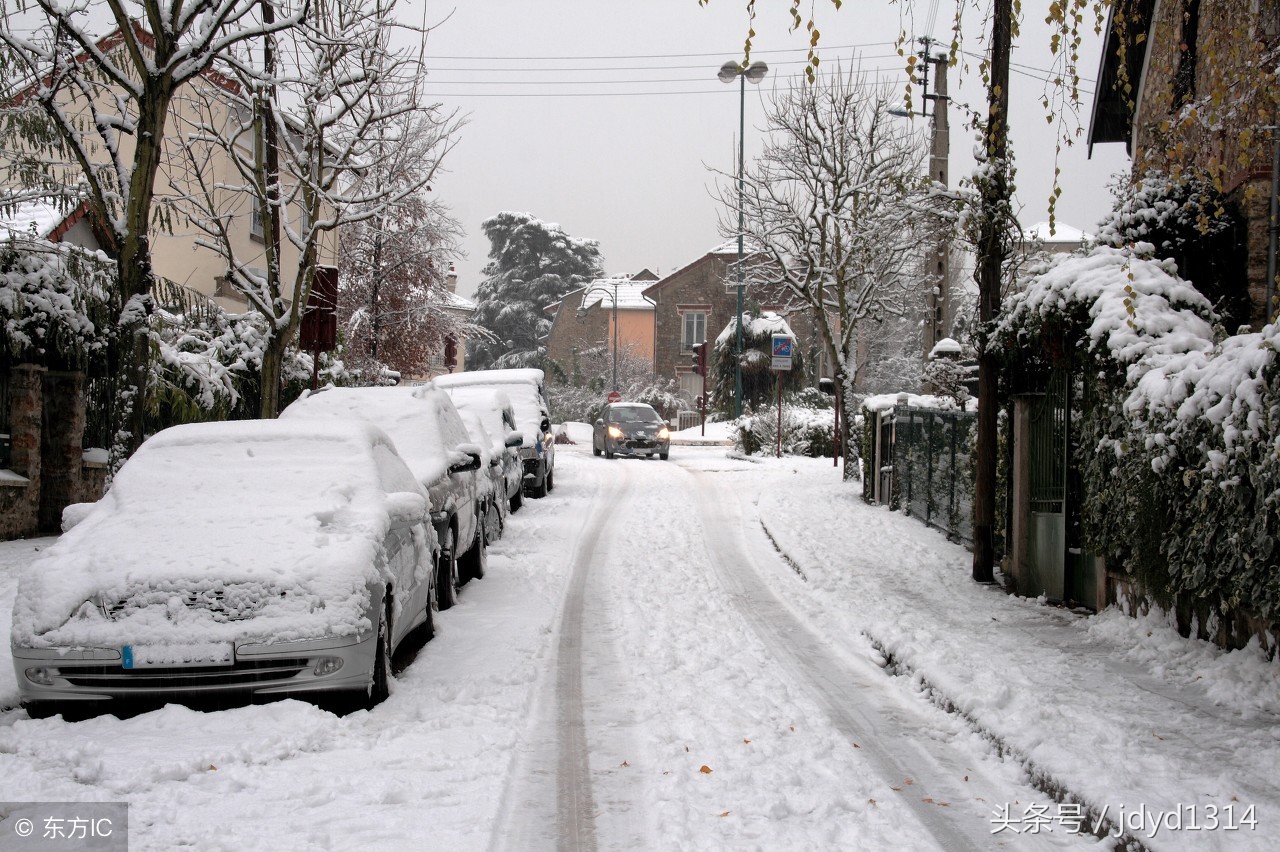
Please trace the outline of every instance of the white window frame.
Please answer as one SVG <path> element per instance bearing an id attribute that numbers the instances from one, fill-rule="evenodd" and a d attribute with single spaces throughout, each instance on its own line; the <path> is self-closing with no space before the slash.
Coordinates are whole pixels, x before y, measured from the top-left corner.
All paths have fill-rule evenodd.
<path id="1" fill-rule="evenodd" d="M 708 312 L 699 310 L 682 311 L 681 320 L 681 345 L 682 351 L 691 351 L 696 346 L 706 341 L 706 333 L 708 317 Z M 698 339 L 690 339 L 690 322 L 694 323 L 691 336 Z M 701 335 L 698 334 L 699 320 Z"/>

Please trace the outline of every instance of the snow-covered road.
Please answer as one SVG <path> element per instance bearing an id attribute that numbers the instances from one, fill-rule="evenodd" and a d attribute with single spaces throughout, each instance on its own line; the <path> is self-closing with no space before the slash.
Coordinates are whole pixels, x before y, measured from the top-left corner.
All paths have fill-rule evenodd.
<path id="1" fill-rule="evenodd" d="M 1043 729 L 1024 730 L 1034 707 L 1054 696 L 1004 694 L 1023 672 L 1007 672 L 1008 683 L 990 683 L 1001 662 L 955 662 L 947 653 L 969 653 L 978 625 L 1021 621 L 1017 629 L 1066 631 L 1095 671 L 1097 705 L 1118 699 L 1097 660 L 1114 650 L 1049 610 L 965 583 L 963 551 L 911 520 L 860 503 L 826 463 L 731 459 L 722 448 L 675 447 L 669 461 L 594 458 L 584 443 L 560 448 L 555 491 L 545 500 L 529 500 L 491 549 L 487 577 L 466 586 L 460 606 L 438 616 L 438 635 L 399 673 L 391 699 L 372 711 L 339 718 L 298 700 L 201 714 L 175 705 L 129 719 L 31 720 L 19 709 L 0 711 L 0 800 L 129 801 L 132 849 L 814 849 L 1081 849 L 1098 841 L 1057 830 L 997 832 L 992 811 L 1054 801 L 1030 784 L 1029 766 L 1094 809 L 1151 794 L 1164 775 L 1173 801 L 1184 796 L 1184 766 L 1167 765 L 1153 778 L 1116 777 L 1104 759 L 1087 753 L 1042 705 Z M 1208 728 L 1267 766 L 1280 738 L 1267 689 L 1249 691 L 1250 712 L 1184 690 L 1171 678 L 1149 678 L 1127 713 L 1185 706 L 1197 741 Z M 1216 773 L 1212 795 L 1242 795 L 1276 815 L 1275 783 L 1227 765 Z M 1150 848 L 1268 848 L 1261 833 L 1170 835 L 1142 840 Z M 7 628 L 15 571 L 43 541 L 0 543 L 0 628 Z M 12 707 L 17 694 L 7 655 L 0 662 L 0 707 Z M 1109 745 L 1141 770 L 1150 744 Z M 992 656 L 1014 657 L 1016 640 L 991 643 Z M 1109 720 L 1095 718 L 1093 732 L 1110 732 Z"/>

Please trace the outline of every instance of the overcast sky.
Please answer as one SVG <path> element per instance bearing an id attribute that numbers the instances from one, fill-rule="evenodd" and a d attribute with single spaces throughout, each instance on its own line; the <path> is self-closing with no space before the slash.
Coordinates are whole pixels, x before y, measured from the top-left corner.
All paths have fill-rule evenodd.
<path id="1" fill-rule="evenodd" d="M 740 58 L 747 25 L 744 0 L 713 0 L 704 8 L 694 0 L 474 0 L 447 3 L 419 0 L 413 13 L 436 25 L 426 43 L 429 95 L 467 115 L 469 122 L 434 189 L 465 227 L 467 256 L 458 262 L 460 292 L 471 294 L 480 281 L 489 247 L 479 224 L 501 210 L 523 211 L 562 226 L 572 236 L 599 240 L 607 274 L 627 274 L 647 267 L 662 276 L 694 260 L 720 242 L 711 169 L 734 170 L 739 116 L 739 86 L 720 84 L 715 75 L 723 61 Z M 918 0 L 911 9 L 883 0 L 846 0 L 838 12 L 825 0 L 813 0 L 821 33 L 820 53 L 824 70 L 860 61 L 863 68 L 901 85 L 905 77 L 893 43 L 900 30 L 947 39 L 955 0 Z M 1054 131 L 1041 104 L 1052 62 L 1046 28 L 1037 13 L 1025 23 L 1014 54 L 1012 128 L 1021 219 L 1025 225 L 1045 219 L 1053 169 Z M 792 83 L 803 68 L 807 34 L 789 31 L 783 0 L 763 0 L 752 58 L 767 61 L 772 71 L 760 87 L 747 86 L 747 159 L 759 150 L 765 101 L 775 89 Z M 1063 193 L 1057 216 L 1064 223 L 1090 231 L 1110 206 L 1111 176 L 1129 168 L 1123 145 L 1100 145 L 1088 160 L 1083 137 L 1061 157 Z M 969 9 L 962 25 L 970 70 L 951 69 L 953 98 L 981 107 L 984 97 L 977 71 L 986 23 Z M 952 184 L 973 168 L 974 137 L 952 111 Z M 1085 101 L 1079 121 L 1087 128 L 1101 39 L 1091 36 L 1082 49 Z"/>

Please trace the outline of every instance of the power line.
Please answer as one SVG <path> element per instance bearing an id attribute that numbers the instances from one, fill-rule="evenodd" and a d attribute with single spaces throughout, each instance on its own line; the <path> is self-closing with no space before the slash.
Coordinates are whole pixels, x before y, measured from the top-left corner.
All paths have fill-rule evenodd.
<path id="1" fill-rule="evenodd" d="M 630 55 L 530 56 L 467 56 L 433 55 L 431 60 L 525 61 L 585 61 L 698 58 L 713 57 L 722 58 L 726 56 L 725 52 L 709 53 L 638 54 Z M 862 44 L 831 46 L 819 45 L 819 51 L 854 50 L 875 47 L 895 47 L 897 42 L 887 41 Z M 806 48 L 784 48 L 769 50 L 752 50 L 752 56 L 767 54 L 792 53 L 808 50 Z"/>
<path id="2" fill-rule="evenodd" d="M 486 73 L 553 73 L 565 71 L 602 72 L 626 71 L 705 70 L 712 66 L 705 64 L 680 64 L 678 65 L 646 66 L 576 66 L 537 68 L 504 68 L 464 66 L 458 67 L 442 67 L 427 66 L 424 70 L 431 72 L 449 73 L 462 71 Z M 851 58 L 860 61 L 899 58 L 896 52 L 886 54 L 856 55 Z M 769 64 L 772 69 L 784 66 L 803 66 L 808 64 L 808 59 L 775 61 Z"/>

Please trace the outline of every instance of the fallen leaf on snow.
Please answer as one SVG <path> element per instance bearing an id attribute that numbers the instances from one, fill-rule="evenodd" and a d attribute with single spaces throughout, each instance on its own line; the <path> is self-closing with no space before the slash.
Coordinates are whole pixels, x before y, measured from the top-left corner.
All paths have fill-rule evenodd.
<path id="1" fill-rule="evenodd" d="M 714 771 L 710 767 L 705 764 L 701 766 L 699 771 L 703 774 L 710 774 Z"/>
<path id="2" fill-rule="evenodd" d="M 729 816 L 731 812 L 729 811 L 725 811 L 719 814 L 720 817 L 725 817 Z"/>
<path id="3" fill-rule="evenodd" d="M 744 744 L 749 744 L 753 741 L 747 738 L 744 738 L 743 741 Z"/>
<path id="4" fill-rule="evenodd" d="M 630 765 L 628 761 L 624 760 L 621 764 L 622 767 L 629 767 Z"/>

